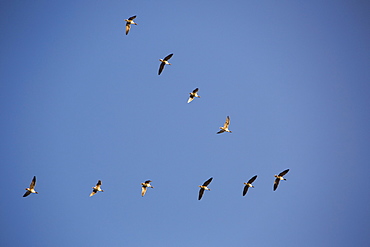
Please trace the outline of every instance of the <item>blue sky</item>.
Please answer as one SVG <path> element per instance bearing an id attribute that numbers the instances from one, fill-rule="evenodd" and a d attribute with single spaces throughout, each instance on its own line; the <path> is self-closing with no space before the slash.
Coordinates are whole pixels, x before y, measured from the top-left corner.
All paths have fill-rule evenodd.
<path id="1" fill-rule="evenodd" d="M 1 157 L 2 190 L 0 200 L 1 246 L 211 246 L 367 246 L 370 240 L 370 201 L 368 190 L 370 127 L 369 123 L 370 61 L 370 4 L 365 1 L 188 1 L 13 1 L 0 3 L 1 47 L 0 69 Z M 277 191 L 272 191 L 274 175 L 288 168 L 289 172 Z M 22 196 L 35 174 L 39 195 Z M 159 59 L 171 53 L 175 53 L 162 74 L 158 76 Z M 197 200 L 199 186 L 210 177 L 214 178 L 201 201 Z M 254 187 L 242 198 L 243 182 L 258 174 Z M 228 114 L 231 119 L 230 129 L 234 132 L 215 135 Z M 137 23 L 126 37 L 124 19 L 134 15 Z M 153 187 L 142 199 L 140 183 L 151 178 Z M 91 188 L 102 179 L 104 192 L 90 198 Z M 187 104 L 188 93 L 197 87 L 201 98 Z"/>

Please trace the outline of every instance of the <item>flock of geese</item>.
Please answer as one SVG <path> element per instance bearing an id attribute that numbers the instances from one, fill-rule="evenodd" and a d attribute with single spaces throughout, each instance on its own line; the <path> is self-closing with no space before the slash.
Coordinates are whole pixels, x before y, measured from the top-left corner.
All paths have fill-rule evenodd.
<path id="1" fill-rule="evenodd" d="M 211 177 L 201 185 L 197 186 L 200 187 L 200 188 L 198 196 L 198 201 L 199 199 L 200 201 L 203 196 L 205 190 L 211 191 L 210 190 L 210 188 L 206 187 L 212 182 L 213 178 L 214 177 Z M 280 181 L 283 180 L 287 180 L 283 176 L 289 172 L 289 169 L 287 169 L 277 175 L 274 175 L 275 179 L 273 188 L 274 192 L 278 187 Z M 27 190 L 23 196 L 24 197 L 28 197 L 31 193 L 38 194 L 38 193 L 39 192 L 35 191 L 36 181 L 36 176 L 34 176 L 30 184 L 29 188 L 24 189 Z M 257 174 L 250 179 L 249 179 L 247 183 L 244 183 L 244 187 L 242 195 L 244 196 L 247 194 L 248 190 L 251 186 L 253 188 L 255 187 L 251 184 L 256 180 L 257 176 Z M 141 194 L 143 196 L 146 194 L 147 188 L 154 188 L 150 183 L 153 181 L 149 180 L 148 180 L 141 184 L 142 187 Z M 102 181 L 98 180 L 97 184 L 93 187 L 92 186 L 93 191 L 91 192 L 90 197 L 94 195 L 98 192 L 103 192 L 105 191 L 101 189 Z"/>
<path id="2" fill-rule="evenodd" d="M 289 168 L 276 175 L 274 175 L 275 179 L 273 187 L 273 192 L 277 189 L 279 184 L 281 180 L 287 180 L 283 177 L 289 172 Z M 197 186 L 200 187 L 198 198 L 199 201 L 202 198 L 205 190 L 211 191 L 208 186 L 212 181 L 214 177 L 211 177 L 201 185 Z M 39 193 L 35 191 L 36 181 L 36 176 L 34 176 L 30 184 L 29 188 L 24 189 L 27 190 L 23 196 L 26 197 L 33 193 L 34 195 Z M 174 54 L 169 54 L 163 59 L 158 59 L 161 63 L 159 67 L 158 74 L 159 75 L 161 74 L 166 64 L 167 65 L 172 65 L 168 61 Z M 256 175 L 243 184 L 245 185 L 242 194 L 244 197 L 247 193 L 249 188 L 254 188 L 255 187 L 251 184 L 257 179 L 257 175 Z M 224 124 L 217 133 L 218 134 L 226 132 L 233 133 L 229 128 L 230 122 L 230 118 L 228 115 Z M 139 25 L 133 21 L 137 16 L 133 16 L 124 20 L 126 23 L 126 35 L 128 34 L 131 28 L 131 25 Z M 142 188 L 141 191 L 141 195 L 143 196 L 147 193 L 147 188 L 154 188 L 150 183 L 153 181 L 148 180 L 141 184 Z M 102 181 L 98 180 L 97 184 L 93 188 L 92 186 L 93 191 L 91 192 L 90 197 L 94 195 L 98 192 L 105 192 L 101 189 Z M 188 103 L 192 102 L 195 98 L 199 98 L 201 97 L 197 94 L 200 88 L 196 88 L 191 92 L 187 102 Z"/>

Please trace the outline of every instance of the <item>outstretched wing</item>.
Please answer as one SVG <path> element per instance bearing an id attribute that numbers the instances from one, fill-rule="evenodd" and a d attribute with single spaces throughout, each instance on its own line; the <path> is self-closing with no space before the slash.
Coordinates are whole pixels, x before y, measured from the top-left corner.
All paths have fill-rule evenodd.
<path id="1" fill-rule="evenodd" d="M 202 187 L 199 191 L 198 200 L 201 200 L 202 196 L 203 196 L 204 190 Z"/>
<path id="2" fill-rule="evenodd" d="M 246 185 L 245 184 L 243 192 L 243 196 L 245 196 L 249 188 L 249 187 L 250 186 Z"/>
<path id="3" fill-rule="evenodd" d="M 168 61 L 173 55 L 174 54 L 170 54 L 168 55 L 163 59 L 166 61 Z"/>
<path id="4" fill-rule="evenodd" d="M 256 174 L 255 176 L 250 179 L 247 183 L 251 183 L 250 184 L 254 182 L 256 180 L 257 176 Z"/>
<path id="5" fill-rule="evenodd" d="M 27 190 L 23 196 L 24 197 L 26 197 L 31 194 L 31 192 Z"/>
<path id="6" fill-rule="evenodd" d="M 36 176 L 34 176 L 30 184 L 30 189 L 33 189 L 36 185 Z"/>
<path id="7" fill-rule="evenodd" d="M 289 172 L 289 169 L 287 169 L 285 170 L 279 174 L 279 176 L 283 176 Z"/>
<path id="8" fill-rule="evenodd" d="M 211 182 L 213 178 L 212 176 L 210 179 L 209 179 L 205 182 L 204 182 L 203 186 L 208 186 Z"/>
<path id="9" fill-rule="evenodd" d="M 165 64 L 163 61 L 160 65 L 158 73 L 158 75 L 160 75 L 164 68 Z"/>
<path id="10" fill-rule="evenodd" d="M 194 93 L 194 94 L 198 92 L 199 88 L 195 88 L 197 89 L 194 89 L 192 93 Z"/>
<path id="11" fill-rule="evenodd" d="M 92 193 L 91 191 L 90 197 L 96 194 L 97 192 L 97 190 L 93 189 Z"/>
<path id="12" fill-rule="evenodd" d="M 279 178 L 276 178 L 274 182 L 274 190 L 273 188 L 274 192 L 278 187 L 280 180 Z"/>
<path id="13" fill-rule="evenodd" d="M 187 102 L 188 103 L 189 103 L 193 101 L 194 97 L 195 96 L 191 95 L 190 96 Z"/>
<path id="14" fill-rule="evenodd" d="M 126 36 L 129 32 L 131 27 L 130 23 L 127 22 L 126 25 Z"/>
<path id="15" fill-rule="evenodd" d="M 224 128 L 223 130 L 222 128 L 221 130 L 216 133 L 219 134 L 225 132 Z"/>
<path id="16" fill-rule="evenodd" d="M 102 183 L 101 179 L 100 181 L 99 179 L 96 185 L 96 188 L 99 189 L 101 187 Z"/>
<path id="17" fill-rule="evenodd" d="M 136 18 L 136 16 L 133 16 L 128 19 L 128 20 L 132 20 Z"/>
<path id="18" fill-rule="evenodd" d="M 227 116 L 224 126 L 224 128 L 228 128 L 229 124 L 230 124 L 230 120 L 229 116 Z"/>
<path id="19" fill-rule="evenodd" d="M 141 195 L 144 196 L 146 192 L 147 188 L 146 186 L 142 186 L 142 188 Z"/>
<path id="20" fill-rule="evenodd" d="M 149 180 L 148 180 L 144 182 L 146 183 L 144 184 L 147 184 L 153 181 Z"/>

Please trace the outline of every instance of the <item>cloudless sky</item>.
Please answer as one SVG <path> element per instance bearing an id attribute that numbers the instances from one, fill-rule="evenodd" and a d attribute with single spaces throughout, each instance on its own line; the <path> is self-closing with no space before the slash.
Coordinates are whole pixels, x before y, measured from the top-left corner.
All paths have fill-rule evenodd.
<path id="1" fill-rule="evenodd" d="M 368 246 L 370 239 L 370 201 L 368 189 L 370 169 L 370 32 L 370 3 L 366 1 L 193 1 L 16 1 L 0 2 L 0 115 L 1 149 L 0 246 L 279 246 Z M 273 188 L 274 175 L 289 167 L 290 171 L 274 193 Z M 210 177 L 214 178 L 201 201 L 197 201 L 199 186 Z M 36 194 L 22 197 L 33 176 L 37 176 Z M 232 133 L 216 134 L 226 117 L 230 116 Z M 242 197 L 243 183 L 255 175 L 259 176 L 246 196 Z M 162 73 L 158 76 L 159 59 L 175 53 Z M 142 198 L 140 183 L 149 179 L 154 187 Z M 187 104 L 188 93 L 198 87 L 201 98 Z M 88 197 L 99 178 L 105 192 Z M 129 34 L 125 35 L 125 19 L 137 15 Z"/>

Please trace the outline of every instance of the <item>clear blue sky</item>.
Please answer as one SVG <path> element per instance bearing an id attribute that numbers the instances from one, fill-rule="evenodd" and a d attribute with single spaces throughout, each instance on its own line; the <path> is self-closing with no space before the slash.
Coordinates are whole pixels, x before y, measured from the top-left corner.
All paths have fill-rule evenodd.
<path id="1" fill-rule="evenodd" d="M 368 189 L 370 169 L 370 69 L 370 5 L 368 1 L 169 1 L 4 1 L 0 3 L 1 36 L 0 57 L 1 170 L 2 184 L 0 200 L 0 246 L 181 246 L 308 246 L 369 246 L 370 202 Z M 272 191 L 274 176 L 288 167 L 290 171 L 276 192 Z M 36 174 L 38 195 L 21 197 Z M 170 65 L 158 76 L 159 59 L 174 52 Z M 211 177 L 215 177 L 201 200 L 197 201 L 198 186 Z M 243 182 L 258 174 L 254 187 L 242 198 Z M 228 114 L 231 119 L 230 128 L 234 133 L 216 134 Z M 126 37 L 124 19 L 137 14 L 136 23 Z M 151 178 L 153 187 L 142 199 L 140 183 Z M 104 192 L 88 197 L 98 179 L 102 179 Z M 197 87 L 201 98 L 187 104 L 188 93 Z"/>

